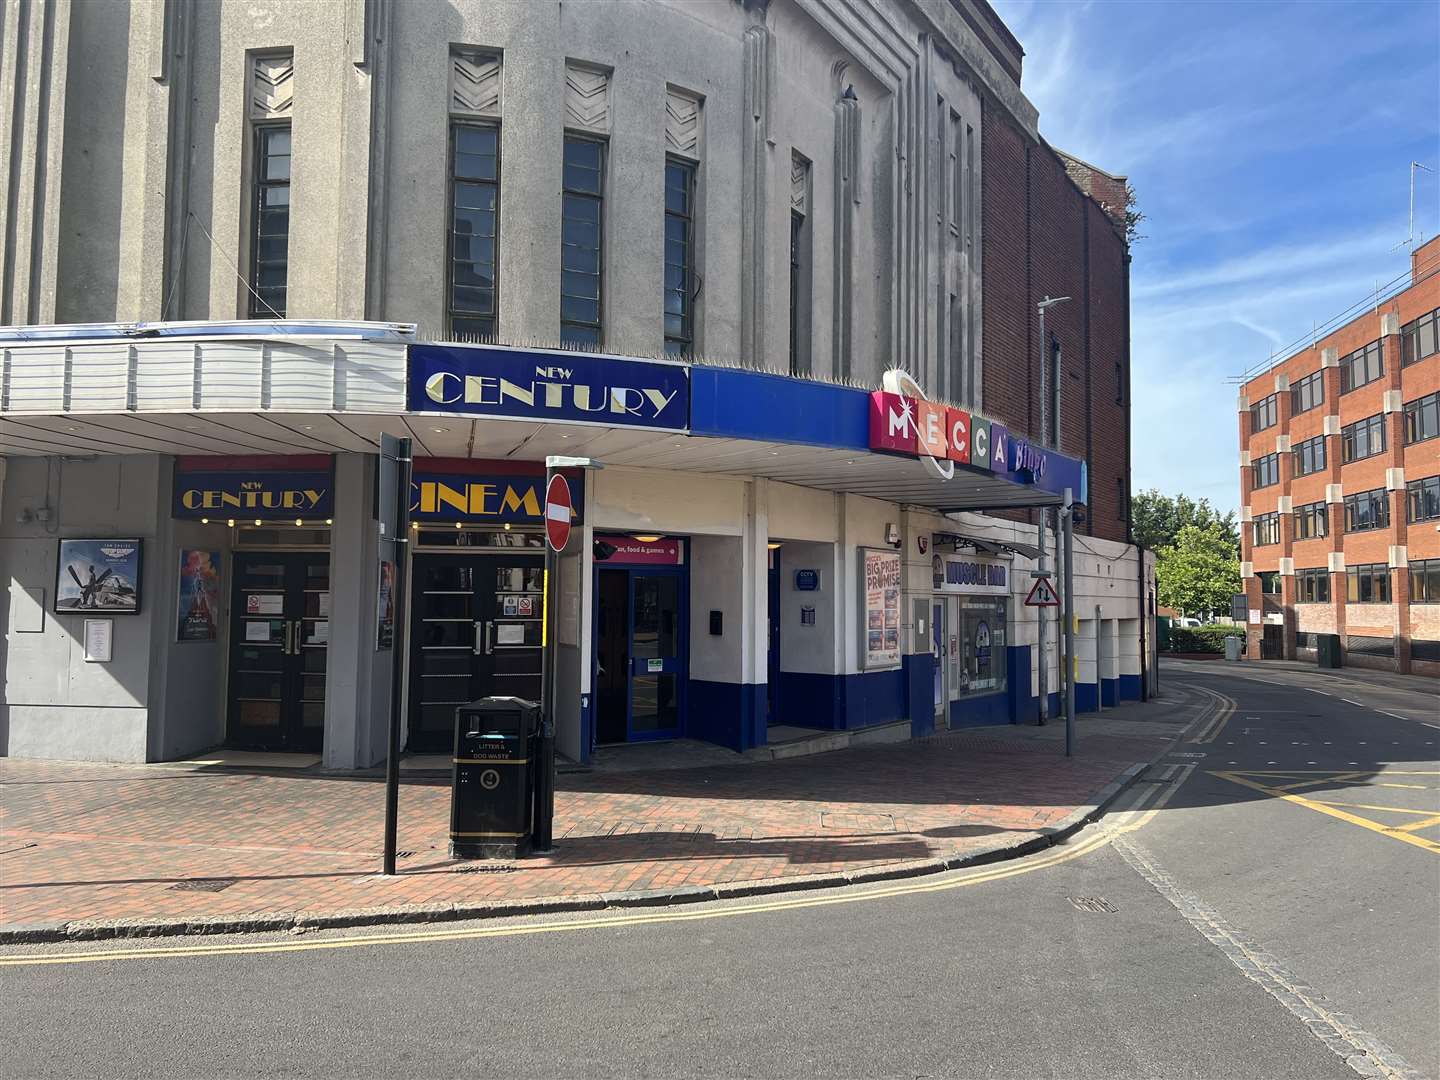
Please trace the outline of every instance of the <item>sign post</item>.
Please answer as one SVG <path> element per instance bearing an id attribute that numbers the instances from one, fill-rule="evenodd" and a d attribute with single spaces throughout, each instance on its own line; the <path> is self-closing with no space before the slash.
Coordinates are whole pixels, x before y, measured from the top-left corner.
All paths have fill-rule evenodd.
<path id="1" fill-rule="evenodd" d="M 378 483 L 380 497 L 377 501 L 382 563 L 386 560 L 385 544 L 391 545 L 388 554 L 394 565 L 393 590 L 393 625 L 397 628 L 406 628 L 406 584 L 408 565 L 406 554 L 412 464 L 411 439 L 382 435 Z M 398 761 L 401 731 L 403 646 L 397 640 L 391 647 L 392 680 L 387 748 L 383 873 L 392 876 L 396 873 L 399 779 Z"/>

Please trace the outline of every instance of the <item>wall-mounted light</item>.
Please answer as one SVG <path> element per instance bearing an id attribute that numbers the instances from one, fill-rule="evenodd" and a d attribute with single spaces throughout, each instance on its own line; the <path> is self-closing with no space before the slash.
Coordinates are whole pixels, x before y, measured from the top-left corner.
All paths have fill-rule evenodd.
<path id="1" fill-rule="evenodd" d="M 333 519 L 327 518 L 325 522 L 327 526 L 333 525 Z"/>
<path id="2" fill-rule="evenodd" d="M 255 526 L 259 526 L 263 523 L 261 519 L 255 519 L 254 522 Z"/>
<path id="3" fill-rule="evenodd" d="M 631 534 L 636 541 L 643 543 L 652 543 L 660 540 L 662 536 L 655 534 Z"/>
<path id="4" fill-rule="evenodd" d="M 209 522 L 209 518 L 207 517 L 202 517 L 201 522 L 202 520 L 202 524 L 208 524 Z"/>
<path id="5" fill-rule="evenodd" d="M 780 542 L 768 542 L 767 545 L 767 549 L 772 551 L 777 550 L 782 546 Z"/>
<path id="6" fill-rule="evenodd" d="M 298 527 L 303 527 L 303 519 L 297 518 L 295 521 L 295 525 Z"/>
<path id="7" fill-rule="evenodd" d="M 227 519 L 227 527 L 234 528 L 236 523 L 235 519 Z"/>

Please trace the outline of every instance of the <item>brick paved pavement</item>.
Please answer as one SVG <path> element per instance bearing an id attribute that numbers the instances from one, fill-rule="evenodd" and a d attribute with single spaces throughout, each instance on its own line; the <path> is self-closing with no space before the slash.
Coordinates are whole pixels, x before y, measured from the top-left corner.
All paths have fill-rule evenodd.
<path id="1" fill-rule="evenodd" d="M 553 854 L 510 864 L 453 862 L 447 857 L 449 782 L 410 778 L 401 789 L 401 874 L 389 880 L 378 875 L 384 784 L 374 779 L 302 774 L 190 770 L 174 766 L 105 766 L 0 760 L 0 928 L 91 919 L 212 917 L 275 912 L 307 914 L 425 904 L 460 904 L 748 881 L 840 871 L 969 853 L 1009 840 L 1021 843 L 1092 803 L 1099 791 L 1133 765 L 1153 759 L 1193 714 L 1177 708 L 1172 705 L 1131 706 L 1082 723 L 1082 754 L 1068 762 L 1058 752 L 1059 728 L 985 728 L 899 745 L 866 747 L 776 762 L 661 771 L 561 775 Z"/>

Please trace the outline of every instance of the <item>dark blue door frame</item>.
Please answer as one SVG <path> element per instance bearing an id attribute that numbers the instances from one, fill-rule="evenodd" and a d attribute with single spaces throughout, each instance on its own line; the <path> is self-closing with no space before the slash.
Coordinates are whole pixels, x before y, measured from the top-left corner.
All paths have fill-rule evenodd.
<path id="1" fill-rule="evenodd" d="M 781 612 L 780 597 L 781 581 L 779 549 L 773 549 L 769 551 L 770 561 L 768 576 L 768 601 L 767 605 L 769 625 L 767 668 L 767 724 L 776 724 L 778 711 L 777 691 L 780 678 L 781 650 Z"/>
<path id="2" fill-rule="evenodd" d="M 598 686 L 598 644 L 600 576 L 603 571 L 626 574 L 627 665 L 626 680 L 626 742 L 654 741 L 678 738 L 685 734 L 688 716 L 689 607 L 689 559 L 688 542 L 682 541 L 682 565 L 674 566 L 606 562 L 594 564 L 591 648 L 591 679 L 592 693 Z M 670 577 L 678 579 L 677 643 L 675 656 L 659 658 L 662 662 L 659 671 L 649 671 L 647 659 L 633 656 L 635 584 L 638 577 Z M 636 732 L 633 725 L 634 702 L 634 678 L 649 674 L 671 674 L 676 675 L 677 723 L 674 728 Z M 599 725 L 597 716 L 591 725 L 591 748 L 593 752 Z M 595 708 L 599 708 L 599 697 L 594 694 Z"/>

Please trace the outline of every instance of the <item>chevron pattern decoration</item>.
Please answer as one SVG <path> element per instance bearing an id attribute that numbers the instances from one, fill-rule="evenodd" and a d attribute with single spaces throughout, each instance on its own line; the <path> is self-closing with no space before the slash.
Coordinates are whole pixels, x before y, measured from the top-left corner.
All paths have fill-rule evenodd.
<path id="1" fill-rule="evenodd" d="M 606 71 L 574 65 L 566 65 L 565 126 L 570 129 L 605 135 L 610 133 L 610 76 Z"/>
<path id="2" fill-rule="evenodd" d="M 798 154 L 792 152 L 791 187 L 791 209 L 802 216 L 809 216 L 810 179 L 810 162 Z"/>
<path id="3" fill-rule="evenodd" d="M 294 84 L 294 67 L 293 52 L 253 57 L 250 92 L 250 115 L 252 120 L 270 120 L 289 118 L 292 113 Z"/>
<path id="4" fill-rule="evenodd" d="M 501 60 L 498 55 L 472 49 L 453 49 L 451 56 L 450 99 L 452 113 L 497 118 L 501 115 Z"/>
<path id="5" fill-rule="evenodd" d="M 666 104 L 665 132 L 667 152 L 695 159 L 700 158 L 701 140 L 701 101 L 696 97 L 674 89 L 667 89 Z"/>

